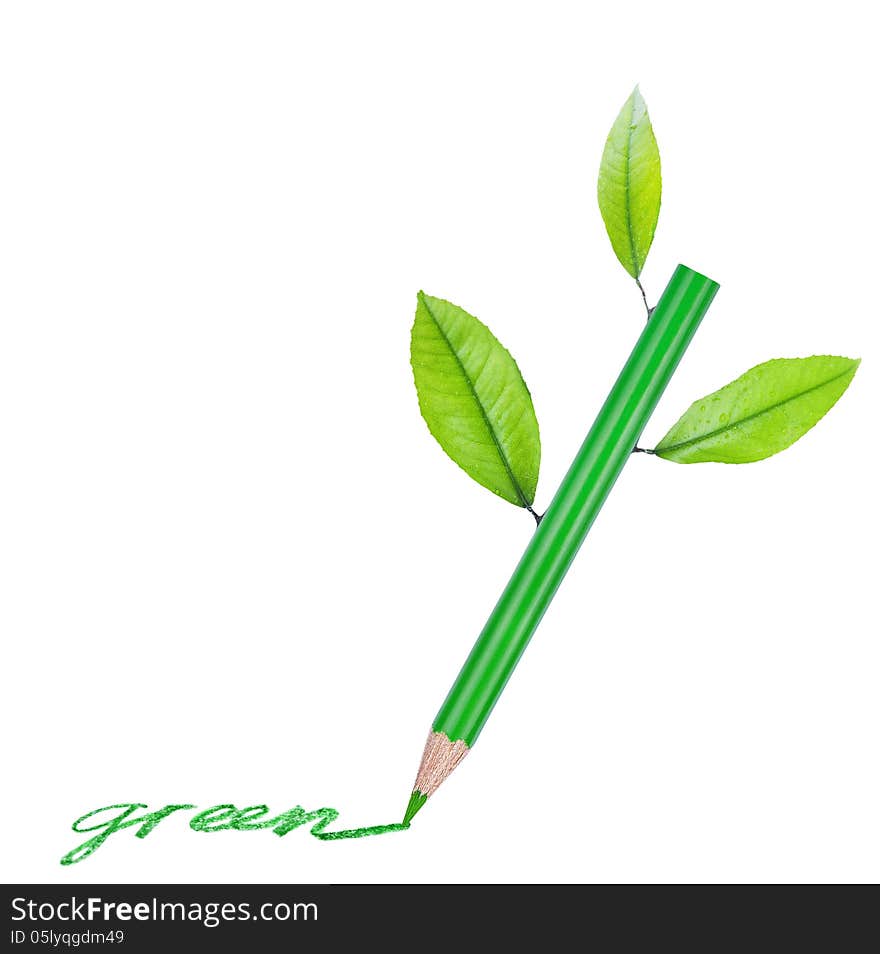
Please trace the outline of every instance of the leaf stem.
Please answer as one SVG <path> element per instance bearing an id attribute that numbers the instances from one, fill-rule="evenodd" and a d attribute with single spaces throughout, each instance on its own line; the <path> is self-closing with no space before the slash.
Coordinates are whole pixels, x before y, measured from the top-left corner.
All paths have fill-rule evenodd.
<path id="1" fill-rule="evenodd" d="M 536 526 L 540 524 L 543 515 L 539 514 L 529 505 L 527 505 L 526 508 L 530 514 L 535 518 Z"/>
<path id="2" fill-rule="evenodd" d="M 642 297 L 646 309 L 647 317 L 649 320 L 654 309 L 648 305 L 648 303 L 645 291 L 638 277 L 635 280 Z"/>
<path id="3" fill-rule="evenodd" d="M 648 449 L 637 446 L 633 448 L 632 453 L 642 453 L 652 455 L 656 452 L 652 449 Z"/>

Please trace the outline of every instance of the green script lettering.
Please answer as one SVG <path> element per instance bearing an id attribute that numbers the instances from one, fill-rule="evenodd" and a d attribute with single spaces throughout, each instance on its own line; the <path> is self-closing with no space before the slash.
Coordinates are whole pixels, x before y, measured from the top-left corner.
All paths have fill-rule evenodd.
<path id="1" fill-rule="evenodd" d="M 299 806 L 268 818 L 270 811 L 267 805 L 255 805 L 240 809 L 230 803 L 221 803 L 193 815 L 189 823 L 190 829 L 197 832 L 244 831 L 271 829 L 277 836 L 282 836 L 299 827 L 310 825 L 310 834 L 324 841 L 360 838 L 409 829 L 409 824 L 399 823 L 335 831 L 325 831 L 339 816 L 338 810 L 326 807 L 309 812 Z M 143 839 L 165 818 L 176 812 L 196 808 L 195 804 L 185 803 L 169 804 L 160 809 L 137 816 L 138 810 L 149 808 L 145 803 L 119 803 L 92 810 L 79 818 L 72 824 L 72 830 L 78 833 L 97 832 L 93 836 L 72 850 L 61 859 L 61 865 L 75 864 L 89 856 L 107 840 L 111 834 L 126 828 L 138 826 L 134 836 Z M 82 824 L 112 812 L 117 814 L 88 826 Z"/>
<path id="2" fill-rule="evenodd" d="M 140 838 L 146 837 L 162 819 L 176 811 L 196 807 L 191 804 L 173 804 L 151 813 L 135 818 L 129 817 L 139 809 L 149 807 L 143 803 L 120 803 L 93 810 L 77 819 L 72 826 L 72 830 L 79 833 L 98 831 L 98 834 L 79 845 L 61 859 L 61 865 L 70 865 L 82 860 L 96 850 L 114 832 L 136 825 L 141 826 L 135 834 Z M 82 823 L 94 816 L 123 808 L 121 813 L 108 820 L 89 827 L 82 827 Z"/>

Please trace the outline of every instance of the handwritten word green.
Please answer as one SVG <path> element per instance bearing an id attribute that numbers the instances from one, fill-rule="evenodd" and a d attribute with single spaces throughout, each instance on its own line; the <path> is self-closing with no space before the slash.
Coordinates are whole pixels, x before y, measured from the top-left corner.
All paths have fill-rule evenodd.
<path id="1" fill-rule="evenodd" d="M 299 806 L 273 816 L 266 805 L 256 805 L 239 809 L 234 804 L 219 804 L 196 814 L 190 819 L 189 827 L 196 832 L 239 831 L 270 829 L 279 837 L 305 825 L 311 825 L 310 832 L 316 838 L 327 841 L 358 838 L 405 830 L 410 827 L 408 823 L 398 823 L 334 831 L 324 831 L 339 818 L 339 811 L 327 807 L 308 812 Z M 134 836 L 142 839 L 149 835 L 162 820 L 176 812 L 197 809 L 196 805 L 185 803 L 168 805 L 155 811 L 137 814 L 139 810 L 149 808 L 145 803 L 120 803 L 92 810 L 79 818 L 71 826 L 74 833 L 96 833 L 63 857 L 60 864 L 71 865 L 83 860 L 95 851 L 113 834 L 126 828 L 138 826 Z M 97 819 L 96 823 L 88 826 L 83 824 Z M 102 817 L 112 812 L 118 813 L 108 818 Z"/>

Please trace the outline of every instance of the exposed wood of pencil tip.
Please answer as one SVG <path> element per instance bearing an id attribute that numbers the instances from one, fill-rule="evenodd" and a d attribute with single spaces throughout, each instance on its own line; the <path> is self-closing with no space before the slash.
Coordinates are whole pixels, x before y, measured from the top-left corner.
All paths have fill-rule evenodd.
<path id="1" fill-rule="evenodd" d="M 445 733 L 432 731 L 428 737 L 414 785 L 413 797 L 408 808 L 406 821 L 409 822 L 418 809 L 422 807 L 426 799 L 434 793 L 468 753 L 470 747 L 462 740 L 451 741 Z"/>

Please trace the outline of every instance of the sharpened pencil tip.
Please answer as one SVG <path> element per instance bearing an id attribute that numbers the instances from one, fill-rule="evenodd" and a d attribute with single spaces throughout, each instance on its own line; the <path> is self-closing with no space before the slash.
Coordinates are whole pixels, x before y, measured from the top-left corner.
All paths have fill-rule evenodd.
<path id="1" fill-rule="evenodd" d="M 427 796 L 422 794 L 419 790 L 414 790 L 411 795 L 404 815 L 403 822 L 404 825 L 409 825 L 414 817 L 423 806 L 427 800 Z"/>

